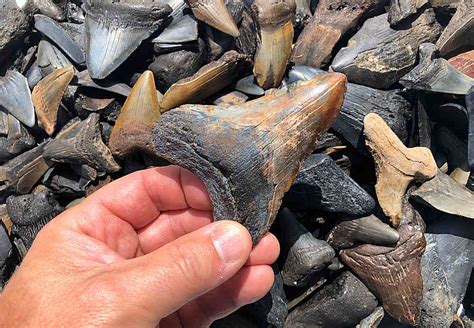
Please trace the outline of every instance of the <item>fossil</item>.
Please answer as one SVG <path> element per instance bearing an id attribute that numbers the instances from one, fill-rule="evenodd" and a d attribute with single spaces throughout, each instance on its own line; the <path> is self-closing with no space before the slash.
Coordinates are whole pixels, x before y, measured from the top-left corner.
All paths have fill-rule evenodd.
<path id="1" fill-rule="evenodd" d="M 17 71 L 10 71 L 2 78 L 0 78 L 0 107 L 3 107 L 20 121 L 29 127 L 33 127 L 35 123 L 35 113 L 27 79 Z"/>
<path id="2" fill-rule="evenodd" d="M 0 137 L 0 161 L 8 160 L 20 154 L 36 145 L 36 140 L 20 122 L 14 117 L 10 114 L 6 115 L 5 113 L 5 117 L 7 118 L 6 126 L 7 130 L 7 137 Z"/>
<path id="3" fill-rule="evenodd" d="M 237 90 L 246 94 L 254 96 L 261 96 L 265 94 L 265 90 L 260 87 L 256 82 L 255 77 L 252 75 L 243 78 L 239 80 L 238 81 L 235 87 L 236 89 Z"/>
<path id="4" fill-rule="evenodd" d="M 400 239 L 396 247 L 386 247 L 367 244 L 354 248 L 341 251 L 340 255 L 344 263 L 350 267 L 361 280 L 377 297 L 381 301 L 386 312 L 399 321 L 403 323 L 414 325 L 419 323 L 421 312 L 420 304 L 422 297 L 423 283 L 421 273 L 421 257 L 425 249 L 426 244 L 423 233 L 408 225 L 403 225 L 399 227 Z"/>
<path id="5" fill-rule="evenodd" d="M 186 2 L 191 8 L 193 13 L 196 18 L 217 29 L 234 37 L 238 37 L 240 33 L 236 24 L 228 10 L 223 0 L 186 0 Z"/>
<path id="6" fill-rule="evenodd" d="M 214 100 L 213 104 L 219 106 L 233 106 L 245 103 L 248 99 L 248 96 L 238 91 L 235 91 L 228 93 Z"/>
<path id="7" fill-rule="evenodd" d="M 388 13 L 388 20 L 391 26 L 396 26 L 396 25 L 417 13 L 420 9 L 428 3 L 428 0 L 391 0 L 390 9 Z"/>
<path id="8" fill-rule="evenodd" d="M 318 137 L 330 127 L 339 111 L 345 90 L 346 78 L 340 74 L 330 74 L 305 82 L 294 84 L 287 90 L 280 90 L 239 106 L 221 107 L 198 105 L 182 106 L 178 109 L 164 113 L 154 132 L 154 141 L 157 155 L 175 164 L 185 167 L 202 179 L 208 189 L 214 208 L 214 219 L 229 219 L 238 221 L 248 228 L 255 243 L 266 232 L 276 216 L 283 195 L 290 187 L 302 162 L 312 150 Z"/>
<path id="9" fill-rule="evenodd" d="M 385 313 L 383 309 L 383 307 L 377 307 L 370 315 L 362 320 L 356 327 L 357 328 L 373 328 L 378 327 L 380 323 L 384 317 Z"/>
<path id="10" fill-rule="evenodd" d="M 87 70 L 78 73 L 77 76 L 78 80 L 78 84 L 85 87 L 94 88 L 101 90 L 107 91 L 127 97 L 131 93 L 131 89 L 128 85 L 121 83 L 116 83 L 108 81 L 108 82 L 93 80 Z"/>
<path id="11" fill-rule="evenodd" d="M 36 63 L 41 72 L 42 76 L 37 82 L 46 75 L 51 74 L 54 70 L 63 68 L 68 67 L 73 65 L 69 59 L 53 44 L 45 40 L 41 40 L 38 46 L 37 60 Z"/>
<path id="12" fill-rule="evenodd" d="M 198 39 L 198 24 L 194 17 L 190 15 L 184 15 L 178 20 L 174 19 L 172 23 L 163 30 L 152 42 L 154 43 L 159 47 L 163 48 L 167 48 L 180 45 L 191 42 L 196 42 Z"/>
<path id="13" fill-rule="evenodd" d="M 460 54 L 456 56 L 449 59 L 448 62 L 455 68 L 462 73 L 474 79 L 474 50 L 472 50 Z"/>
<path id="14" fill-rule="evenodd" d="M 400 222 L 402 202 L 403 197 L 408 186 L 412 181 L 424 182 L 434 177 L 437 172 L 437 168 L 436 163 L 430 150 L 422 147 L 408 148 L 402 143 L 381 117 L 376 114 L 371 113 L 366 116 L 364 120 L 364 133 L 366 137 L 366 143 L 374 159 L 377 173 L 377 178 L 376 191 L 378 200 L 384 212 L 391 220 L 394 225 L 398 226 Z"/>

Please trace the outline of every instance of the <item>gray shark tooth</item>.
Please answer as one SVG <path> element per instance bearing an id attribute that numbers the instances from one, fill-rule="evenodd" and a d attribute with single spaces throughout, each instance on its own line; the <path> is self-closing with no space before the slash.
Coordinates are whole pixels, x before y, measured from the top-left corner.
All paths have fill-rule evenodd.
<path id="1" fill-rule="evenodd" d="M 439 171 L 437 175 L 432 179 L 424 183 L 424 184 L 411 194 L 411 197 L 436 209 L 443 212 L 467 218 L 474 219 L 474 193 L 455 181 L 447 175 Z"/>
<path id="2" fill-rule="evenodd" d="M 283 247 L 285 254 L 285 259 L 282 268 L 282 275 L 285 285 L 293 287 L 302 287 L 308 285 L 316 273 L 325 268 L 328 263 L 335 257 L 335 250 L 325 241 L 316 239 L 295 217 L 292 212 L 285 207 L 280 213 L 278 218 L 281 228 Z"/>
<path id="3" fill-rule="evenodd" d="M 316 291 L 311 298 L 301 305 L 295 308 L 289 315 L 285 323 L 285 327 L 299 328 L 316 327 L 353 327 L 373 312 L 377 306 L 378 302 L 376 298 L 369 290 L 355 275 L 348 271 L 344 271 L 333 282 Z M 341 316 L 341 311 L 345 312 Z"/>
<path id="4" fill-rule="evenodd" d="M 181 44 L 190 42 L 194 42 L 198 40 L 198 24 L 196 20 L 193 16 L 189 15 L 184 15 L 179 20 L 175 20 L 160 33 L 152 42 L 158 44 Z"/>
<path id="5" fill-rule="evenodd" d="M 74 65 L 71 62 L 56 46 L 45 40 L 41 40 L 38 46 L 37 59 L 37 64 L 40 69 L 43 76 L 44 77 L 53 72 L 55 70 Z"/>
<path id="6" fill-rule="evenodd" d="M 468 140 L 468 158 L 469 166 L 473 171 L 474 169 L 474 85 L 469 91 L 466 97 L 466 103 L 468 114 L 469 127 Z"/>
<path id="7" fill-rule="evenodd" d="M 335 57 L 331 65 L 334 71 L 347 74 L 349 82 L 356 83 L 376 88 L 387 89 L 413 68 L 416 62 L 417 54 L 416 50 L 423 43 L 436 41 L 441 32 L 441 25 L 435 20 L 435 12 L 431 9 L 427 9 L 405 28 L 393 30 L 388 23 L 387 14 L 380 15 L 366 20 L 359 31 L 348 41 L 348 46 L 341 49 Z"/>
<path id="8" fill-rule="evenodd" d="M 104 1 L 90 0 L 84 1 L 84 9 L 86 13 L 87 58 L 87 66 L 91 77 L 95 79 L 104 79 L 119 67 L 140 45 L 144 40 L 149 38 L 161 25 L 164 18 L 168 16 L 172 10 L 168 5 L 156 2 L 149 1 L 145 1 L 140 4 L 124 2 L 117 3 L 111 0 Z"/>
<path id="9" fill-rule="evenodd" d="M 457 6 L 456 12 L 443 32 L 437 42 L 436 45 L 440 52 L 440 55 L 443 56 L 451 52 L 453 52 L 464 47 L 472 47 L 474 44 L 474 33 L 472 33 L 474 26 L 474 3 L 470 0 L 465 0 L 460 2 Z"/>
<path id="10" fill-rule="evenodd" d="M 244 93 L 248 95 L 259 96 L 261 96 L 265 94 L 265 90 L 258 85 L 255 80 L 255 78 L 252 74 L 251 76 L 245 77 L 239 80 L 236 85 L 235 88 L 236 90 Z"/>
<path id="11" fill-rule="evenodd" d="M 35 20 L 35 28 L 48 38 L 54 42 L 67 56 L 77 64 L 80 65 L 84 64 L 85 60 L 84 54 L 82 50 L 76 43 L 58 23 L 52 19 L 46 16 L 38 14 L 34 16 Z"/>
<path id="12" fill-rule="evenodd" d="M 128 97 L 131 91 L 131 87 L 123 83 L 118 83 L 101 81 L 99 85 L 99 81 L 94 81 L 89 74 L 88 70 L 84 70 L 84 71 L 77 73 L 77 83 L 81 86 L 107 91 L 126 97 Z"/>
<path id="13" fill-rule="evenodd" d="M 448 61 L 442 58 L 433 58 L 436 48 L 434 44 L 425 43 L 421 45 L 419 49 L 420 53 L 420 64 L 406 75 L 400 79 L 399 83 L 407 88 L 411 89 L 462 95 L 466 95 L 469 90 L 474 84 L 474 79 L 465 75 L 450 65 Z"/>
<path id="14" fill-rule="evenodd" d="M 50 141 L 44 150 L 43 156 L 47 159 L 59 163 L 86 164 L 102 172 L 115 172 L 121 169 L 115 161 L 109 148 L 103 143 L 100 129 L 99 118 L 99 114 L 92 113 L 85 121 L 78 121 L 66 127 L 58 134 L 54 140 Z"/>
<path id="15" fill-rule="evenodd" d="M 309 80 L 318 75 L 326 74 L 327 72 L 322 70 L 318 68 L 311 67 L 309 66 L 295 65 L 290 69 L 286 83 L 291 84 L 300 81 L 305 81 Z"/>
<path id="16" fill-rule="evenodd" d="M 367 215 L 373 210 L 376 204 L 373 198 L 363 189 L 332 160 L 328 155 L 322 154 L 313 154 L 306 159 L 289 192 L 285 195 L 284 202 L 291 208 L 302 210 L 316 209 L 334 213 L 344 213 L 353 216 Z"/>
<path id="17" fill-rule="evenodd" d="M 9 114 L 7 116 L 7 124 L 8 134 L 7 138 L 0 137 L 0 160 L 2 161 L 10 159 L 19 154 L 29 149 L 33 148 L 36 144 L 34 137 L 30 134 L 16 118 Z"/>
<path id="18" fill-rule="evenodd" d="M 228 10 L 223 0 L 185 0 L 192 10 L 195 17 L 200 20 L 213 27 L 231 36 L 236 37 L 240 36 L 239 30 L 234 20 Z"/>
<path id="19" fill-rule="evenodd" d="M 390 9 L 388 13 L 388 20 L 391 26 L 396 26 L 409 17 L 417 13 L 419 9 L 428 3 L 428 0 L 391 0 Z"/>
<path id="20" fill-rule="evenodd" d="M 21 122 L 29 127 L 33 127 L 35 124 L 35 114 L 30 90 L 27 79 L 23 75 L 16 71 L 8 71 L 6 76 L 0 79 L 0 106 L 4 108 Z"/>
<path id="21" fill-rule="evenodd" d="M 342 221 L 332 228 L 327 238 L 328 243 L 332 246 L 338 249 L 348 248 L 352 247 L 356 244 L 371 244 L 385 246 L 393 246 L 399 241 L 399 233 L 388 225 L 379 220 L 376 216 L 372 215 L 371 216 L 355 219 Z"/>

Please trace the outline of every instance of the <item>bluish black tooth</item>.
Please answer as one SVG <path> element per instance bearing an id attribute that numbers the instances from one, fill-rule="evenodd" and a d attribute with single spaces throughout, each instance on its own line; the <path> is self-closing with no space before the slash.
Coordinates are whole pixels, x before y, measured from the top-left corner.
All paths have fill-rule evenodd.
<path id="1" fill-rule="evenodd" d="M 237 83 L 235 87 L 236 90 L 244 93 L 248 95 L 259 96 L 261 96 L 265 94 L 265 93 L 264 89 L 259 86 L 256 81 L 254 76 L 252 75 L 247 77 L 240 79 Z"/>
<path id="2" fill-rule="evenodd" d="M 189 42 L 194 42 L 198 40 L 198 25 L 196 20 L 193 16 L 189 15 L 184 15 L 179 19 L 175 20 L 160 33 L 161 34 L 151 41 L 159 45 L 164 44 L 181 44 Z"/>
<path id="3" fill-rule="evenodd" d="M 29 88 L 28 81 L 23 75 L 16 71 L 8 71 L 6 76 L 0 79 L 0 106 L 6 109 L 10 113 L 27 126 L 32 128 L 35 124 L 35 114 L 31 96 L 31 92 Z"/>
<path id="4" fill-rule="evenodd" d="M 68 34 L 57 22 L 46 16 L 37 14 L 39 15 L 35 15 L 35 28 L 52 41 L 75 63 L 82 66 L 85 62 L 85 57 L 83 51 L 77 44 Z"/>
<path id="5" fill-rule="evenodd" d="M 53 72 L 54 70 L 70 66 L 72 66 L 71 62 L 56 46 L 45 40 L 41 40 L 38 46 L 37 60 L 37 64 L 40 69 L 44 77 Z"/>

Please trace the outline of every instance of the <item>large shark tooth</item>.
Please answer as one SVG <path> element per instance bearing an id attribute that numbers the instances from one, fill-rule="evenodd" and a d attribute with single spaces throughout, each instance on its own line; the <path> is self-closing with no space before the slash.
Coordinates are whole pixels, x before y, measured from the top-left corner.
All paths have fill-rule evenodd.
<path id="1" fill-rule="evenodd" d="M 74 76 L 74 70 L 72 66 L 59 69 L 50 74 L 38 83 L 34 88 L 32 93 L 32 97 L 38 119 L 43 129 L 50 135 L 54 133 L 56 126 L 58 110 L 62 98 L 69 84 L 72 80 Z"/>
<path id="2" fill-rule="evenodd" d="M 316 291 L 312 297 L 307 301 L 293 310 L 289 315 L 286 321 L 285 327 L 299 328 L 316 327 L 353 327 L 363 319 L 372 313 L 377 306 L 378 302 L 376 298 L 362 282 L 358 278 L 348 271 L 345 271 L 336 278 L 332 283 L 327 285 Z M 342 315 L 341 311 L 345 312 Z"/>
<path id="3" fill-rule="evenodd" d="M 6 76 L 0 79 L 0 106 L 4 108 L 21 122 L 29 127 L 33 127 L 35 124 L 35 114 L 30 91 L 27 79 L 23 75 L 16 71 L 8 71 Z"/>
<path id="4" fill-rule="evenodd" d="M 377 297 L 382 303 L 385 311 L 400 322 L 413 325 L 418 324 L 421 312 L 420 305 L 422 297 L 423 283 L 421 273 L 421 257 L 425 249 L 426 243 L 422 232 L 408 225 L 402 225 L 399 230 L 400 240 L 396 248 L 376 246 L 368 244 L 341 251 L 340 255 L 344 263 L 349 266 L 361 280 Z"/>
<path id="5" fill-rule="evenodd" d="M 97 79 L 104 79 L 120 66 L 140 45 L 143 40 L 147 39 L 159 28 L 163 21 L 171 12 L 171 8 L 166 4 L 149 0 L 139 3 L 131 1 L 129 2 L 117 2 L 113 0 L 106 0 L 102 1 L 94 0 L 87 0 L 83 3 L 86 14 L 87 56 L 87 67 L 92 78 Z"/>
<path id="6" fill-rule="evenodd" d="M 254 74 L 259 85 L 265 89 L 273 88 L 279 86 L 283 78 L 291 52 L 294 33 L 293 22 L 296 6 L 294 0 L 278 0 L 269 2 L 265 0 L 255 0 L 251 7 L 255 11 L 260 28 L 259 35 L 259 44 L 255 56 Z"/>
<path id="7" fill-rule="evenodd" d="M 388 14 L 388 20 L 391 26 L 395 26 L 399 24 L 406 19 L 417 13 L 419 9 L 428 3 L 428 0 L 391 0 L 390 7 Z"/>
<path id="8" fill-rule="evenodd" d="M 426 182 L 415 191 L 411 193 L 411 197 L 440 211 L 451 214 L 468 218 L 474 219 L 474 193 L 457 182 L 447 175 L 439 171 L 438 174 L 432 179 Z"/>
<path id="9" fill-rule="evenodd" d="M 238 37 L 240 34 L 237 26 L 235 22 L 229 12 L 223 0 L 186 0 L 196 18 L 217 29 L 225 33 L 234 37 Z"/>
<path id="10" fill-rule="evenodd" d="M 167 91 L 163 97 L 161 104 L 161 112 L 165 112 L 184 104 L 194 103 L 198 103 L 221 90 L 232 83 L 242 72 L 247 65 L 247 57 L 234 51 L 229 51 L 222 56 L 219 60 L 210 63 L 202 67 L 197 73 L 190 77 L 179 81 L 172 85 Z"/>
<path id="11" fill-rule="evenodd" d="M 93 113 L 85 120 L 76 122 L 71 125 L 66 127 L 57 135 L 55 139 L 49 142 L 45 147 L 43 155 L 46 159 L 59 163 L 86 164 L 102 172 L 115 172 L 121 169 L 115 161 L 109 148 L 103 143 L 100 129 L 99 118 L 99 114 Z"/>
<path id="12" fill-rule="evenodd" d="M 291 188 L 285 196 L 284 201 L 286 205 L 297 210 L 303 210 L 316 209 L 334 213 L 344 213 L 353 216 L 357 216 L 366 215 L 372 212 L 376 204 L 373 198 L 363 189 L 334 162 L 328 155 L 322 154 L 313 154 L 306 159 Z"/>
<path id="13" fill-rule="evenodd" d="M 420 53 L 420 62 L 418 66 L 401 78 L 399 82 L 407 88 L 412 89 L 461 95 L 465 95 L 474 84 L 474 79 L 463 74 L 448 63 L 448 61 L 442 58 L 434 58 L 434 55 L 436 48 L 434 44 L 425 43 L 421 45 L 419 49 Z"/>
<path id="14" fill-rule="evenodd" d="M 369 216 L 356 219 L 344 220 L 340 222 L 332 228 L 327 238 L 328 243 L 333 247 L 339 249 L 352 247 L 357 244 L 371 244 L 385 246 L 393 246 L 399 241 L 399 233 L 388 225 L 384 223 L 375 216 Z"/>
<path id="15" fill-rule="evenodd" d="M 307 285 L 311 281 L 315 274 L 325 268 L 328 263 L 335 257 L 335 250 L 325 241 L 316 239 L 295 217 L 292 212 L 285 207 L 278 216 L 278 218 L 281 228 L 281 236 L 285 253 L 282 268 L 282 275 L 285 285 L 292 287 L 302 287 Z"/>
<path id="16" fill-rule="evenodd" d="M 443 32 L 437 42 L 436 45 L 442 56 L 455 51 L 464 47 L 472 47 L 474 44 L 474 33 L 472 33 L 474 26 L 474 3 L 470 0 L 462 0 L 457 6 L 456 12 Z"/>
<path id="17" fill-rule="evenodd" d="M 85 61 L 85 57 L 83 51 L 77 44 L 68 34 L 57 22 L 50 18 L 46 16 L 42 15 L 35 15 L 35 28 L 51 40 L 71 59 L 77 64 L 82 65 Z"/>
<path id="18" fill-rule="evenodd" d="M 435 14 L 432 9 L 427 9 L 407 26 L 403 26 L 396 30 L 391 28 L 388 22 L 387 14 L 380 15 L 366 20 L 361 28 L 348 42 L 348 46 L 341 49 L 335 57 L 331 65 L 334 71 L 346 73 L 348 81 L 376 88 L 387 89 L 413 68 L 416 62 L 418 46 L 423 43 L 436 41 L 441 32 L 441 25 L 435 20 Z"/>
<path id="19" fill-rule="evenodd" d="M 472 50 L 460 54 L 456 56 L 449 59 L 448 62 L 455 68 L 462 73 L 472 78 L 474 78 L 474 50 Z"/>
<path id="20" fill-rule="evenodd" d="M 164 113 L 154 132 L 154 141 L 157 155 L 173 163 L 185 167 L 202 179 L 208 189 L 214 208 L 214 216 L 216 220 L 227 219 L 238 221 L 248 228 L 255 243 L 268 230 L 277 214 L 284 194 L 290 187 L 303 161 L 314 149 L 317 138 L 329 128 L 338 114 L 346 87 L 346 77 L 341 74 L 330 74 L 305 82 L 297 83 L 284 90 L 279 90 L 260 98 L 238 106 L 222 107 L 199 105 L 189 105 Z"/>
<path id="21" fill-rule="evenodd" d="M 433 178 L 437 173 L 437 166 L 430 149 L 421 147 L 411 148 L 407 148 L 398 138 L 381 117 L 376 114 L 372 113 L 366 116 L 364 120 L 364 133 L 366 137 L 366 143 L 374 159 L 377 171 L 377 178 L 376 191 L 378 200 L 385 214 L 390 217 L 392 223 L 397 227 L 400 223 L 403 197 L 409 184 L 414 181 L 423 182 Z"/>
<path id="22" fill-rule="evenodd" d="M 320 67 L 324 64 L 329 64 L 333 50 L 338 42 L 345 37 L 346 34 L 355 29 L 360 20 L 369 13 L 374 14 L 381 13 L 383 9 L 384 0 L 353 0 L 349 1 L 345 0 L 320 0 L 312 19 L 299 36 L 292 53 L 291 61 L 297 65 L 304 65 L 314 67 Z"/>
<path id="23" fill-rule="evenodd" d="M 153 154 L 154 150 L 152 139 L 152 130 L 161 116 L 158 96 L 155 85 L 153 73 L 150 71 L 146 71 L 140 77 L 133 88 L 123 107 L 110 136 L 109 146 L 113 154 L 119 158 L 123 158 L 128 156 L 135 152 L 143 152 Z"/>

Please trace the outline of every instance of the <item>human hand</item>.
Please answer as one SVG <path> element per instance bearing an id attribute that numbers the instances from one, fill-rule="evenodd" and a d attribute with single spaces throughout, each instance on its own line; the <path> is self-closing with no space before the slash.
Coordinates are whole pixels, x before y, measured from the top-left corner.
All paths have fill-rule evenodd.
<path id="1" fill-rule="evenodd" d="M 251 237 L 245 228 L 238 223 L 226 221 L 213 223 L 211 203 L 203 184 L 188 171 L 172 166 L 146 170 L 129 175 L 102 188 L 77 206 L 63 213 L 51 221 L 38 235 L 26 257 L 0 296 L 0 326 L 11 327 L 23 326 L 42 327 L 108 326 L 115 327 L 203 327 L 264 296 L 273 284 L 273 272 L 269 265 L 276 260 L 279 252 L 278 240 L 269 233 L 252 249 Z"/>

